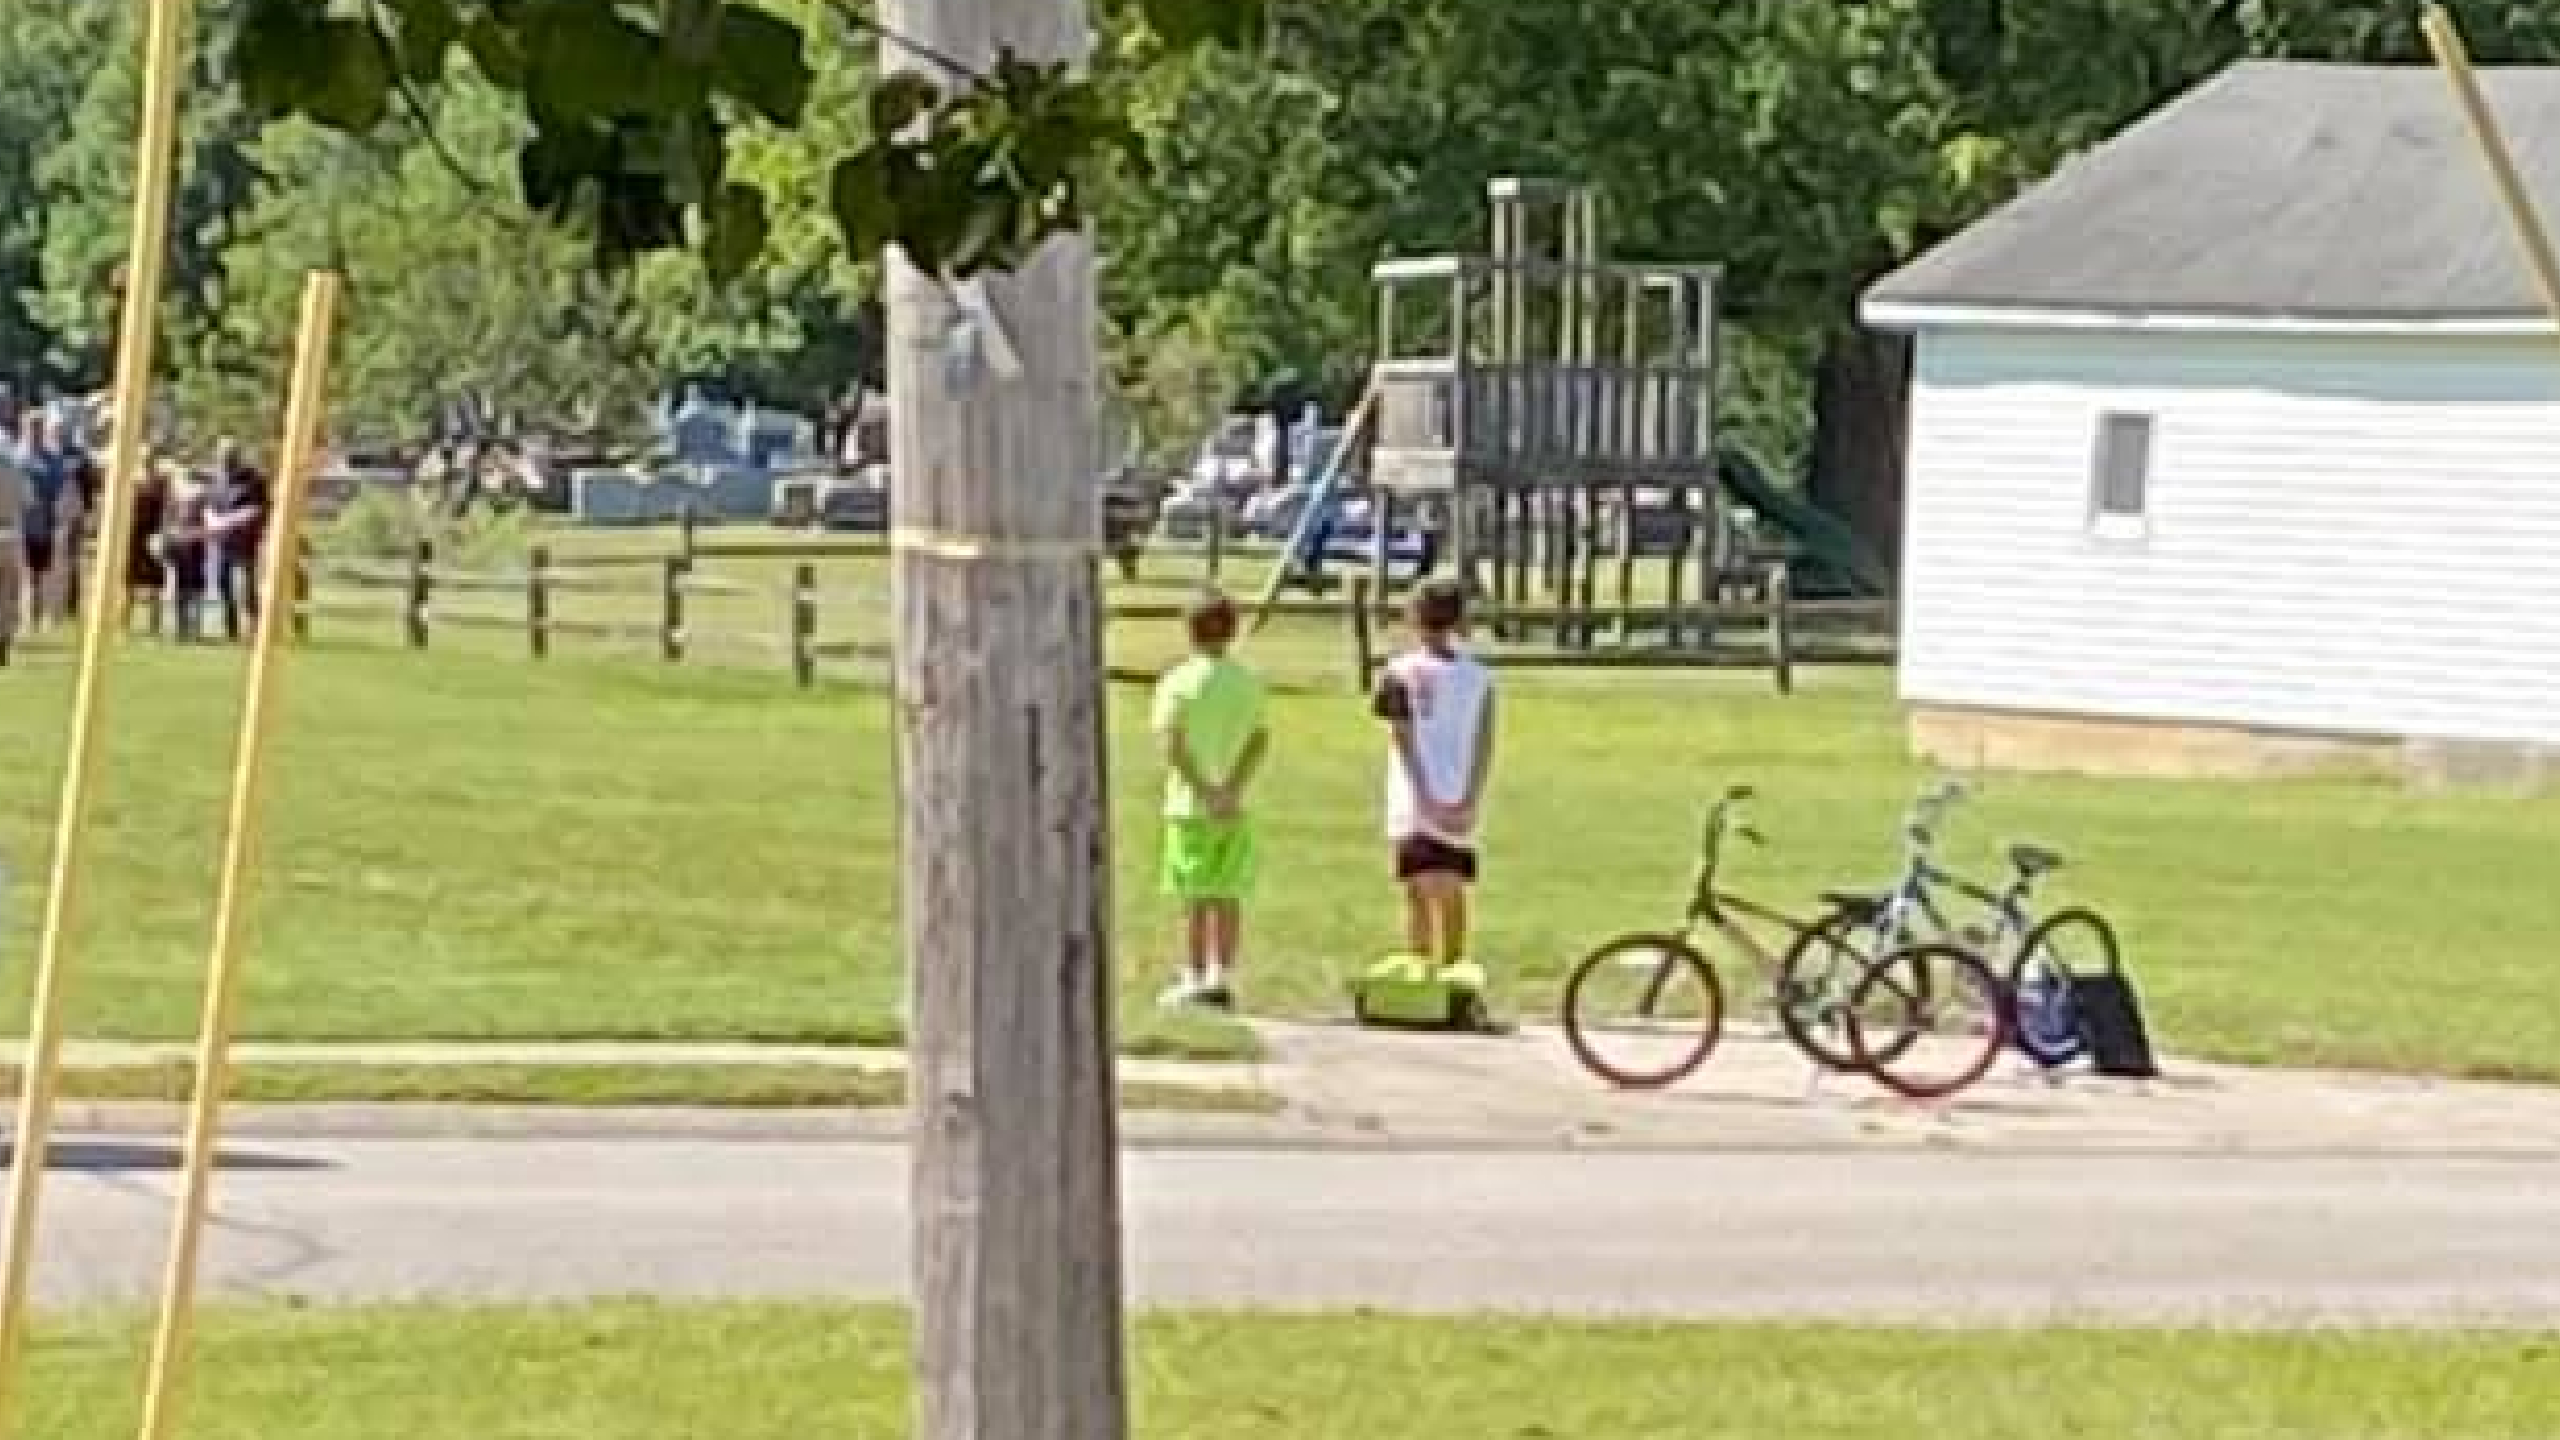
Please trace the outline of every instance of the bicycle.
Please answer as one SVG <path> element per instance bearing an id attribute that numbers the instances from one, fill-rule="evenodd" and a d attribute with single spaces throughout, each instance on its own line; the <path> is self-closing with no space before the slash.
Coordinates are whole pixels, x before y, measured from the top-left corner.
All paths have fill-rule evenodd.
<path id="1" fill-rule="evenodd" d="M 1826 891 L 1827 914 L 1801 932 L 1779 964 L 1780 994 L 1838 995 L 1832 987 L 1844 972 L 1858 977 L 1845 996 L 1830 1004 L 1781 1004 L 1776 1016 L 1792 1043 L 1839 1069 L 1868 1071 L 1889 1088 L 1912 1099 L 1942 1099 L 1963 1091 L 1987 1074 L 2014 1033 L 2012 993 L 1971 936 L 1947 923 L 1934 898 L 1935 886 L 1970 884 L 1938 867 L 1932 859 L 1938 827 L 1946 811 L 1965 793 L 1961 785 L 1946 781 L 1919 796 L 1904 820 L 1905 860 L 1900 878 L 1884 892 Z M 1926 1073 L 1910 1056 L 1916 1044 L 1943 1034 L 1954 1044 L 1948 1069 Z M 1914 912 L 1938 924 L 1936 937 L 1914 939 Z M 1890 1031 L 1879 1036 L 1868 1019 L 1883 1009 L 1895 1012 Z"/>
<path id="2" fill-rule="evenodd" d="M 1971 793 L 1960 781 L 1939 782 L 1918 799 L 1906 823 L 1906 861 L 1902 877 L 1886 895 L 1862 900 L 1855 908 L 1876 907 L 1869 922 L 1878 947 L 1910 943 L 1913 915 L 1930 924 L 1933 943 L 1951 943 L 1975 952 L 1993 966 L 2005 985 L 2010 1042 L 2039 1067 L 2053 1069 L 2077 1060 L 2087 1049 L 2070 989 L 2076 974 L 2115 972 L 2122 956 L 2113 926 L 2093 908 L 2075 904 L 2038 919 L 2031 905 L 2038 882 L 2065 867 L 2064 855 L 2033 843 L 2012 843 L 2005 849 L 2012 876 L 1998 890 L 1945 869 L 1934 858 L 1938 827 L 1948 810 Z M 1953 891 L 1989 912 L 1989 925 L 1957 923 L 1937 901 L 1941 889 Z"/>
<path id="3" fill-rule="evenodd" d="M 1728 790 L 1710 810 L 1703 828 L 1699 862 L 1683 919 L 1673 928 L 1625 933 L 1588 952 L 1569 975 L 1563 995 L 1563 1030 L 1572 1053 L 1589 1072 L 1622 1089 L 1660 1089 L 1675 1084 L 1703 1066 L 1721 1038 L 1727 1006 L 1722 979 L 1700 945 L 1710 933 L 1749 959 L 1770 982 L 1772 1003 L 1783 1015 L 1796 1008 L 1832 1011 L 1851 1003 L 1868 969 L 1866 959 L 1846 950 L 1834 953 L 1839 963 L 1817 975 L 1807 966 L 1789 982 L 1782 958 L 1752 927 L 1777 928 L 1793 937 L 1784 954 L 1795 954 L 1806 934 L 1835 920 L 1836 910 L 1808 922 L 1718 886 L 1718 874 L 1727 836 L 1766 843 L 1740 815 L 1754 791 L 1738 785 Z M 1847 1048 L 1808 1045 L 1798 1038 L 1812 1025 L 1780 1027 L 1819 1068 L 1846 1072 L 1871 1069 Z M 1880 1011 L 1863 1029 L 1876 1031 L 1915 1017 L 1916 1009 L 1896 986 L 1865 990 Z M 1600 993 L 1610 980 L 1633 978 L 1637 997 L 1628 1020 L 1617 1020 L 1604 1008 Z M 1638 1063 L 1609 1048 L 1622 1039 L 1659 1041 L 1660 1059 Z M 1892 1066 L 1901 1053 L 1883 1045 L 1884 1063 Z"/>

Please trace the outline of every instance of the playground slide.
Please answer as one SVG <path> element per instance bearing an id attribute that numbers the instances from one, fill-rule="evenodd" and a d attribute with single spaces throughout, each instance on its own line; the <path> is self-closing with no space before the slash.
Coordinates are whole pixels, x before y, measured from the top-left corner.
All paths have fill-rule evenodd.
<path id="1" fill-rule="evenodd" d="M 1763 524 L 1800 548 L 1802 555 L 1796 575 L 1801 593 L 1845 593 L 1864 596 L 1887 594 L 1891 583 L 1889 574 L 1869 549 L 1847 526 L 1825 511 L 1775 482 L 1755 455 L 1740 447 L 1728 445 L 1719 451 L 1719 475 L 1723 489 L 1734 503 L 1750 508 Z"/>

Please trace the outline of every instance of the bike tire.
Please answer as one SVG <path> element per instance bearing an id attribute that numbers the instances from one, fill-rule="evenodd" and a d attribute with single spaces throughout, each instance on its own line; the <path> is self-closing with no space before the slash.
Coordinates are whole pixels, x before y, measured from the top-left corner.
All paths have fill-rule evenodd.
<path id="1" fill-rule="evenodd" d="M 2100 913 L 2085 907 L 2071 907 L 2053 913 L 2031 929 L 2020 943 L 2006 980 L 2011 1001 L 2011 1029 L 2016 1048 L 2042 1068 L 2056 1069 L 2085 1057 L 2089 1045 L 2080 1027 L 2070 988 L 2079 975 L 2070 961 L 2096 955 L 2100 972 L 2113 974 L 2120 968 L 2121 950 L 2113 927 Z M 2086 932 L 2085 949 L 2058 946 L 2055 937 L 2072 931 Z"/>
<path id="2" fill-rule="evenodd" d="M 1685 937 L 1661 932 L 1637 932 L 1618 936 L 1585 955 L 1567 979 L 1562 1001 L 1562 1024 L 1567 1043 L 1578 1062 L 1591 1074 L 1620 1089 L 1659 1090 L 1687 1078 L 1706 1062 L 1721 1038 L 1725 1007 L 1724 990 L 1713 964 Z M 1613 964 L 1640 953 L 1653 953 L 1663 960 L 1664 973 L 1655 978 L 1651 992 L 1656 998 L 1673 979 L 1684 979 L 1697 986 L 1702 1000 L 1694 1034 L 1672 1050 L 1668 1063 L 1636 1067 L 1603 1053 L 1595 1037 L 1604 1026 L 1589 1011 L 1595 978 Z"/>
<path id="3" fill-rule="evenodd" d="M 1941 1100 L 1960 1094 L 1987 1075 L 2010 1040 L 2008 991 L 1999 976 L 1975 952 L 1944 941 L 1900 947 L 1870 965 L 1858 981 L 1843 1019 L 1851 1051 L 1864 1071 L 1889 1090 L 1911 1100 Z M 1906 1065 L 1910 1052 L 1937 1013 L 1969 996 L 1985 1019 L 1980 1037 L 1968 1042 L 1971 1051 L 1963 1062 L 1940 1074 L 1923 1074 Z M 1881 1053 L 1868 1039 L 1871 1010 L 1898 1016 L 1893 1026 L 1893 1053 Z M 1876 996 L 1877 987 L 1891 987 L 1890 999 Z M 1927 976 L 1926 984 L 1913 986 L 1911 976 Z"/>
<path id="4" fill-rule="evenodd" d="M 1800 1052 L 1821 1067 L 1841 1073 L 1858 1073 L 1868 1068 L 1852 1048 L 1840 1017 L 1846 998 L 1833 1003 L 1806 997 L 1825 990 L 1851 991 L 1873 962 L 1862 942 L 1867 921 L 1844 909 L 1832 909 L 1796 935 L 1778 964 L 1772 1002 L 1781 1031 Z M 1889 1060 L 1898 1057 L 1917 1038 L 1915 1034 L 1897 1041 L 1871 1036 L 1872 1052 Z"/>

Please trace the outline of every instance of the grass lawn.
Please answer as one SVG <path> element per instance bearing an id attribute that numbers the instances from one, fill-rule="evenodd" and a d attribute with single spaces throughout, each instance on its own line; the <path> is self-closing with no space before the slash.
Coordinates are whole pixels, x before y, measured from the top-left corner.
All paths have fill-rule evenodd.
<path id="1" fill-rule="evenodd" d="M 229 1099 L 235 1104 L 322 1104 L 346 1102 L 596 1107 L 654 1106 L 768 1110 L 896 1107 L 906 1103 L 906 1076 L 902 1070 L 791 1064 L 649 1065 L 384 1065 L 251 1063 L 232 1066 Z M 57 1092 L 67 1100 L 184 1103 L 193 1095 L 192 1063 L 69 1068 L 60 1074 Z M 1278 1110 L 1278 1098 L 1250 1087 L 1123 1081 L 1119 1089 L 1124 1109 L 1266 1115 Z M 0 1097 L 14 1098 L 23 1086 L 23 1071 L 0 1067 Z"/>
<path id="2" fill-rule="evenodd" d="M 1609 1326 L 1493 1320 L 1198 1315 L 1142 1319 L 1131 1356 L 1135 1435 L 1230 1440 L 1573 1440 L 1893 1440 L 1956 1435 L 1976 1440 L 2538 1440 L 2560 1426 L 2560 1353 L 2548 1339 L 2387 1334 L 2270 1336 L 2155 1332 L 1941 1332 Z M 194 1440 L 365 1440 L 388 1432 L 424 1440 L 889 1440 L 911 1433 L 904 1326 L 887 1311 L 614 1305 L 551 1311 L 252 1311 L 218 1315 L 206 1334 L 186 1424 Z M 40 1335 L 26 1396 L 27 1433 L 51 1440 L 108 1440 L 132 1433 L 142 1347 L 132 1326 L 95 1324 Z"/>
<path id="3" fill-rule="evenodd" d="M 415 654 L 325 638 L 288 673 L 244 1024 L 256 1038 L 593 1037 L 887 1038 L 900 995 L 887 712 L 877 693 L 844 687 L 801 694 L 767 673 L 561 657 L 543 664 L 454 649 Z M 2560 1077 L 2560 987 L 2549 964 L 2551 856 L 2560 852 L 2560 800 L 2418 795 L 2357 781 L 2231 786 L 1995 777 L 1953 827 L 1952 844 L 1978 865 L 2006 838 L 2038 837 L 2073 856 L 2055 895 L 2095 900 L 2117 918 L 2164 1043 L 2217 1057 Z M 1702 801 L 1728 780 L 1756 782 L 1770 849 L 1736 856 L 1733 880 L 1774 901 L 1891 872 L 1897 815 L 1916 783 L 1882 673 L 1808 672 L 1796 697 L 1772 696 L 1763 677 L 1512 676 L 1480 945 L 1520 1010 L 1549 1012 L 1560 973 L 1599 938 L 1677 914 Z M 149 1039 L 191 1034 L 238 685 L 235 652 L 130 649 L 113 675 L 113 736 L 70 1003 L 78 1034 Z M 1332 967 L 1359 964 L 1386 945 L 1396 916 L 1376 829 L 1379 738 L 1340 681 L 1282 689 L 1263 811 L 1266 887 L 1252 917 L 1250 1003 L 1265 1010 L 1332 1011 Z M 32 759 L 0 768 L 0 855 L 13 873 L 0 949 L 20 1016 L 70 668 L 58 645 L 0 676 L 0 728 Z M 1236 1031 L 1162 1022 L 1149 1007 L 1175 918 L 1153 887 L 1155 766 L 1141 740 L 1144 694 L 1121 686 L 1115 694 L 1125 1017 L 1140 1050 L 1218 1051 Z"/>

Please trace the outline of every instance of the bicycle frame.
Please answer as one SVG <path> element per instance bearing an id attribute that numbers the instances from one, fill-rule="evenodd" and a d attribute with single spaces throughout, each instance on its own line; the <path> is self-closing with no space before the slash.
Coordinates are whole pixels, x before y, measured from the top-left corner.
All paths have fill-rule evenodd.
<path id="1" fill-rule="evenodd" d="M 1870 929 L 1879 954 L 1887 953 L 1910 937 L 1913 916 L 1926 920 L 1942 938 L 1958 940 L 1990 961 L 2006 956 L 2014 946 L 2023 942 L 2034 921 L 2029 905 L 2036 883 L 2034 875 L 2019 870 L 2004 888 L 1996 890 L 1943 868 L 1934 860 L 1937 826 L 1947 811 L 1968 793 L 1960 783 L 1944 782 L 1923 794 L 1905 820 L 1905 864 L 1899 879 L 1888 893 Z M 1950 889 L 1990 911 L 1992 924 L 1978 936 L 1952 920 L 1938 902 L 1938 891 Z"/>
<path id="2" fill-rule="evenodd" d="M 1748 786 L 1731 787 L 1710 811 L 1703 830 L 1700 862 L 1680 932 L 1684 940 L 1694 941 L 1703 927 L 1741 953 L 1758 971 L 1774 995 L 1783 954 L 1765 944 L 1748 926 L 1756 924 L 1784 931 L 1791 942 L 1812 927 L 1809 922 L 1719 887 L 1716 882 L 1726 836 L 1736 833 L 1756 845 L 1762 838 L 1738 813 L 1754 794 Z M 1669 973 L 1659 973 L 1643 999 L 1647 1010 L 1658 1004 Z"/>

